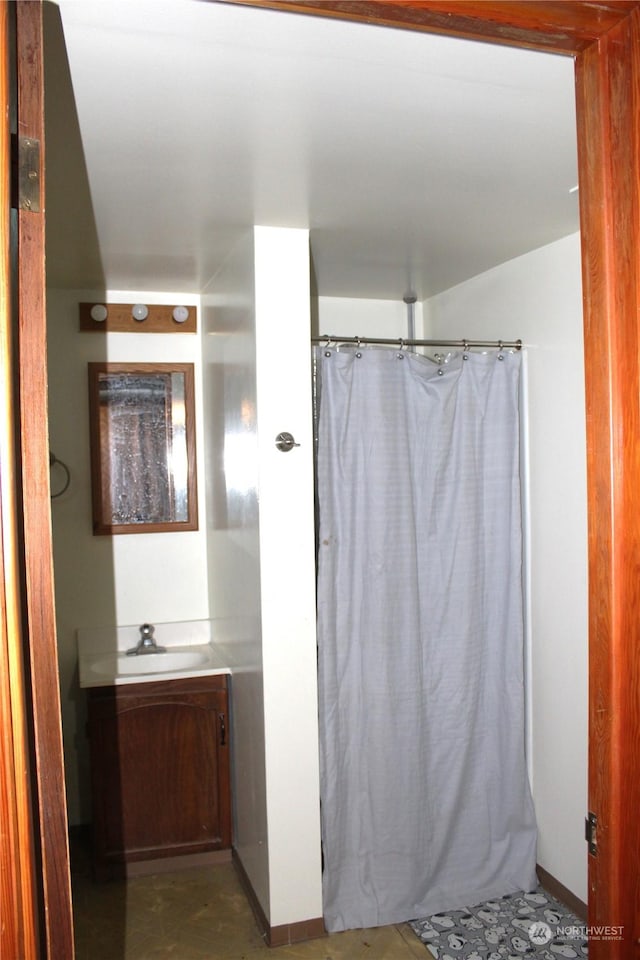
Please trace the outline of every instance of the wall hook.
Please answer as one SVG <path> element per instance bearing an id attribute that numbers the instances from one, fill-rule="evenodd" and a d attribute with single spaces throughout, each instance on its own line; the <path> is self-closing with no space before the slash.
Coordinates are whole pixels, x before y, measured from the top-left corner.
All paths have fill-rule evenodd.
<path id="1" fill-rule="evenodd" d="M 56 457 L 57 456 L 50 450 L 49 459 L 50 471 L 56 465 L 60 467 L 63 471 L 65 478 L 63 485 L 57 492 L 50 495 L 51 499 L 55 499 L 65 493 L 70 484 L 70 473 L 69 469 L 65 463 Z"/>

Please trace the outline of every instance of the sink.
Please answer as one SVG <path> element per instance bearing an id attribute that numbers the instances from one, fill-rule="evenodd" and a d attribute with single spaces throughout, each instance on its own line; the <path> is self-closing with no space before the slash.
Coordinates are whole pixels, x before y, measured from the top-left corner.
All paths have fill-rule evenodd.
<path id="1" fill-rule="evenodd" d="M 211 663 L 211 652 L 209 647 L 203 647 L 199 649 L 174 649 L 161 653 L 145 654 L 129 656 L 125 654 L 111 653 L 91 661 L 91 671 L 104 677 L 133 676 L 144 674 L 159 674 L 179 672 L 201 668 Z"/>
<path id="2" fill-rule="evenodd" d="M 157 645 L 164 647 L 165 651 L 127 656 L 126 652 L 141 641 L 140 626 L 130 625 L 124 627 L 82 628 L 77 630 L 78 650 L 78 678 L 80 688 L 173 681 L 231 673 L 228 660 L 229 651 L 211 638 L 211 621 L 187 621 L 158 624 Z"/>

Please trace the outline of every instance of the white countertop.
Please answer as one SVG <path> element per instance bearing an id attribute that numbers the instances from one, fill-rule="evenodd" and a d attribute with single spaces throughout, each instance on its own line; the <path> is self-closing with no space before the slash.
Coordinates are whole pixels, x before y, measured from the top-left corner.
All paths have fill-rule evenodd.
<path id="1" fill-rule="evenodd" d="M 223 644 L 217 644 L 211 640 L 211 621 L 192 621 L 183 623 L 156 624 L 154 638 L 158 646 L 165 646 L 165 652 L 146 653 L 128 656 L 126 651 L 136 646 L 140 638 L 140 626 L 81 629 L 77 631 L 80 688 L 128 684 L 232 673 Z"/>

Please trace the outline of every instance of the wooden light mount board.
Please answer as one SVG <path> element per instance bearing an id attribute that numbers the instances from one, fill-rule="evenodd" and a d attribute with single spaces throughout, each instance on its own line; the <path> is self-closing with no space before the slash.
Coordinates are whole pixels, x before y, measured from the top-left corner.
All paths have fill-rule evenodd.
<path id="1" fill-rule="evenodd" d="M 85 332 L 169 333 L 197 333 L 197 308 L 192 305 L 183 305 L 188 314 L 186 321 L 179 322 L 174 319 L 173 312 L 177 304 L 163 305 L 146 304 L 149 313 L 144 320 L 139 321 L 134 318 L 132 312 L 134 304 L 95 302 L 79 303 L 79 317 L 80 331 Z M 99 303 L 107 309 L 106 319 L 97 321 L 92 318 L 91 311 Z"/>

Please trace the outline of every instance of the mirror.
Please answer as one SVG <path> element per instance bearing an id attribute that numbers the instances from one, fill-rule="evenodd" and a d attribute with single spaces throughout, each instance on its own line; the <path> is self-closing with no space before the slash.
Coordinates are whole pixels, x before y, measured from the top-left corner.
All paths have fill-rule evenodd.
<path id="1" fill-rule="evenodd" d="M 89 363 L 90 427 L 93 513 L 93 534 L 145 533 L 197 530 L 198 525 L 195 462 L 194 366 L 190 364 L 100 363 Z"/>

